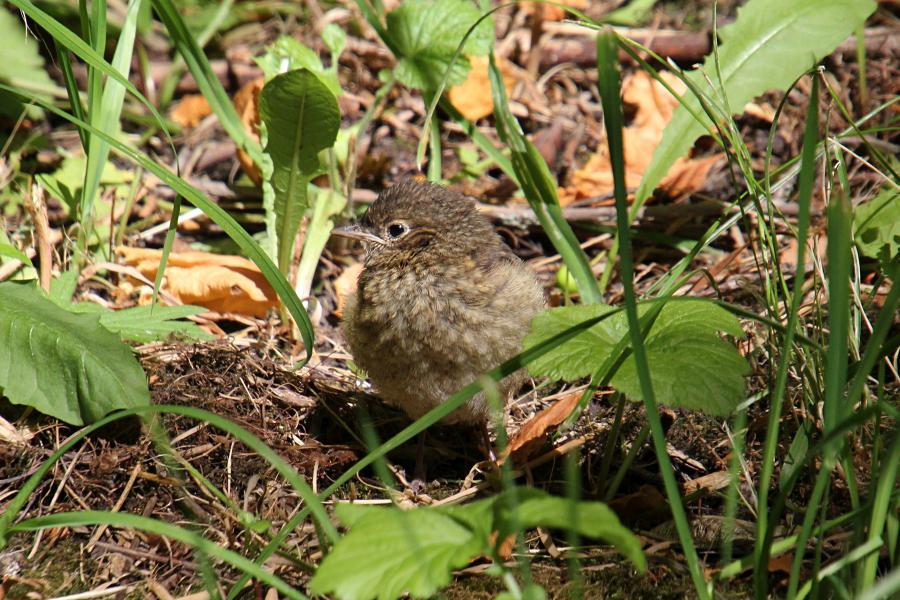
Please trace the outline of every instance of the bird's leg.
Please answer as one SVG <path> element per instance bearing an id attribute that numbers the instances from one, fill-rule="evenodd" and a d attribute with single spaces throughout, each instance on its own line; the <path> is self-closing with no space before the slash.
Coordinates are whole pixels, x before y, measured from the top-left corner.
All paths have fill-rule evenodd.
<path id="1" fill-rule="evenodd" d="M 488 462 L 496 462 L 496 456 L 491 442 L 490 433 L 487 422 L 485 420 L 479 427 L 481 439 L 480 442 L 480 449 Z"/>
<path id="2" fill-rule="evenodd" d="M 414 478 L 410 486 L 415 495 L 426 488 L 427 476 L 425 461 L 425 449 L 426 431 L 422 431 L 418 437 L 416 457 L 416 462 L 413 474 Z"/>

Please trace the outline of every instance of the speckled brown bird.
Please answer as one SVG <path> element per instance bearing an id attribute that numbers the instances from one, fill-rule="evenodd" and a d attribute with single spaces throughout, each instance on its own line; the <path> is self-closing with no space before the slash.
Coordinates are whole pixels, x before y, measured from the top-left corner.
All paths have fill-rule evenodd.
<path id="1" fill-rule="evenodd" d="M 508 248 L 472 200 L 437 185 L 410 180 L 398 184 L 381 193 L 358 224 L 344 230 L 345 235 L 363 240 L 367 251 L 356 294 L 348 299 L 342 327 L 356 362 L 367 371 L 382 399 L 404 410 L 414 420 L 487 371 L 518 353 L 532 318 L 545 307 L 544 292 L 529 269 Z M 444 419 L 444 423 L 485 423 L 490 409 L 481 393 Z M 502 380 L 500 390 L 504 402 L 522 383 L 526 374 L 521 371 Z"/>

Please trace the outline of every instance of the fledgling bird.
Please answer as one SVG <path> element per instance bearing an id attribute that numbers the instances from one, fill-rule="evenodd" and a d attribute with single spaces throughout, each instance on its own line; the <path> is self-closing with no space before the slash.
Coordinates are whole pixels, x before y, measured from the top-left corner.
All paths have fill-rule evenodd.
<path id="1" fill-rule="evenodd" d="M 519 353 L 532 318 L 545 307 L 544 291 L 530 270 L 503 242 L 488 219 L 478 211 L 474 201 L 437 185 L 409 180 L 382 191 L 358 224 L 342 232 L 363 241 L 366 247 L 364 266 L 358 281 L 357 293 L 348 299 L 344 312 L 343 330 L 356 362 L 366 370 L 383 400 L 402 409 L 412 420 L 420 417 L 485 372 Z M 444 423 L 485 424 L 490 408 L 481 393 L 444 419 Z M 499 390 L 504 403 L 523 382 L 526 374 L 522 370 L 500 381 Z"/>

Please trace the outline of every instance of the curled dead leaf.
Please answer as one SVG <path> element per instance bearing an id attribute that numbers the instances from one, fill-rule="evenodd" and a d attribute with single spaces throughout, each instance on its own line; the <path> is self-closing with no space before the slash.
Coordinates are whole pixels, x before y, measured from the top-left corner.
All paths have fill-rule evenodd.
<path id="1" fill-rule="evenodd" d="M 563 7 L 549 4 L 529 3 L 525 3 L 522 7 L 523 13 L 531 15 L 538 14 L 542 11 L 544 20 L 553 21 L 559 21 L 569 16 L 569 14 Z M 589 6 L 589 0 L 555 0 L 556 4 L 565 5 L 580 10 L 586 10 Z"/>
<path id="2" fill-rule="evenodd" d="M 170 253 L 163 279 L 163 289 L 182 303 L 203 306 L 215 312 L 240 314 L 263 318 L 269 309 L 277 307 L 279 303 L 277 295 L 254 263 L 243 257 L 192 251 L 188 252 Z M 145 278 L 155 280 L 162 254 L 161 250 L 120 247 L 115 250 L 127 265 L 134 266 Z"/>
<path id="3" fill-rule="evenodd" d="M 776 557 L 770 557 L 768 561 L 768 571 L 771 573 L 778 573 L 791 574 L 794 557 L 794 553 L 787 553 Z"/>
<path id="4" fill-rule="evenodd" d="M 451 87 L 448 93 L 449 100 L 458 111 L 469 121 L 475 121 L 493 113 L 493 105 L 488 70 L 488 57 L 470 56 L 471 69 L 466 80 L 461 84 Z M 497 64 L 502 76 L 505 87 L 508 95 L 516 81 L 509 62 L 497 56 Z"/>
<path id="5" fill-rule="evenodd" d="M 515 545 L 515 540 L 516 538 L 514 534 L 507 535 L 503 540 L 498 540 L 498 531 L 492 531 L 490 535 L 490 545 L 495 547 L 497 555 L 501 560 L 509 560 L 512 556 Z"/>
<path id="6" fill-rule="evenodd" d="M 557 427 L 564 422 L 576 407 L 582 392 L 573 392 L 559 399 L 553 404 L 537 414 L 522 425 L 516 433 L 510 440 L 505 451 L 500 460 L 510 456 L 515 463 L 522 463 L 543 447 Z"/>
<path id="7" fill-rule="evenodd" d="M 259 127 L 260 119 L 258 109 L 258 103 L 259 95 L 265 83 L 264 78 L 260 77 L 248 82 L 235 94 L 233 101 L 235 108 L 242 123 L 252 139 L 259 141 Z M 247 153 L 238 147 L 236 153 L 238 160 L 248 177 L 258 186 L 262 184 L 262 176 L 258 166 Z"/>
<path id="8" fill-rule="evenodd" d="M 654 515 L 667 508 L 667 500 L 660 491 L 652 485 L 644 484 L 635 492 L 614 499 L 608 502 L 608 506 L 625 522 L 632 523 L 647 515 Z"/>
<path id="9" fill-rule="evenodd" d="M 192 128 L 197 126 L 201 120 L 212 113 L 212 109 L 204 96 L 199 94 L 184 95 L 180 100 L 173 105 L 169 112 L 169 117 L 176 123 L 185 128 Z"/>
<path id="10" fill-rule="evenodd" d="M 663 133 L 679 101 L 659 82 L 643 71 L 638 71 L 626 80 L 622 88 L 623 102 L 635 107 L 634 117 L 630 125 L 623 129 L 623 138 L 626 187 L 631 191 L 637 188 L 651 162 L 654 151 L 662 138 Z M 608 148 L 604 141 L 583 167 L 574 172 L 569 186 L 560 190 L 560 202 L 565 205 L 577 200 L 599 197 L 610 197 L 614 188 L 611 164 Z M 678 196 L 698 190 L 703 186 L 712 167 L 722 158 L 721 153 L 697 159 L 681 158 L 673 164 L 658 187 L 670 196 Z M 684 85 L 676 76 L 664 71 L 659 74 L 676 94 L 682 94 L 686 90 Z"/>
<path id="11" fill-rule="evenodd" d="M 337 300 L 337 306 L 334 313 L 338 318 L 342 318 L 348 297 L 356 291 L 358 279 L 363 267 L 363 263 L 353 263 L 345 268 L 339 277 L 335 279 L 333 284 Z"/>

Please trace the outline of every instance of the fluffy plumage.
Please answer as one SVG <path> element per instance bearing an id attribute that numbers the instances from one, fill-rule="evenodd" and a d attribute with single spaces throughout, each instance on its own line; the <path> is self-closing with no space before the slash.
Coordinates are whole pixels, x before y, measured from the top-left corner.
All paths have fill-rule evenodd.
<path id="1" fill-rule="evenodd" d="M 416 419 L 485 372 L 518 353 L 531 320 L 545 305 L 543 290 L 527 267 L 515 256 L 496 233 L 488 219 L 478 212 L 473 201 L 439 186 L 409 180 L 386 190 L 377 198 L 357 227 L 357 234 L 366 244 L 366 258 L 356 294 L 347 301 L 343 329 L 357 364 L 366 369 L 381 396 Z M 489 410 L 481 394 L 447 417 L 444 422 L 484 422 Z M 500 391 L 504 400 L 521 385 L 525 373 L 517 373 L 501 381 Z"/>

